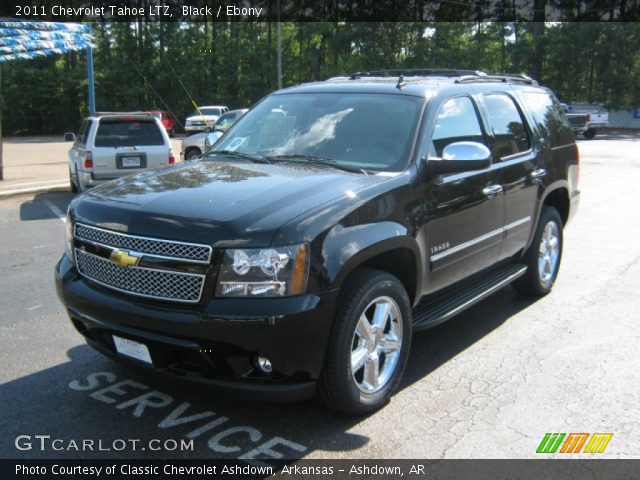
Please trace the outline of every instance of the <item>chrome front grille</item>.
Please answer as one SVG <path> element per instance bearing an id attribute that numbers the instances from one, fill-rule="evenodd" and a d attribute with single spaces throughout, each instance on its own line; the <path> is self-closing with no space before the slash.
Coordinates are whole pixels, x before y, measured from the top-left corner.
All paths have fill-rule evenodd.
<path id="1" fill-rule="evenodd" d="M 190 261 L 190 262 L 208 264 L 211 258 L 212 248 L 206 245 L 156 239 L 119 233 L 76 223 L 73 237 L 106 246 L 131 250 L 139 253 Z"/>
<path id="2" fill-rule="evenodd" d="M 112 261 L 79 249 L 75 249 L 77 268 L 82 275 L 96 282 L 112 289 L 139 296 L 165 300 L 194 303 L 200 300 L 205 280 L 204 275 L 186 273 L 140 267 L 122 267 Z"/>

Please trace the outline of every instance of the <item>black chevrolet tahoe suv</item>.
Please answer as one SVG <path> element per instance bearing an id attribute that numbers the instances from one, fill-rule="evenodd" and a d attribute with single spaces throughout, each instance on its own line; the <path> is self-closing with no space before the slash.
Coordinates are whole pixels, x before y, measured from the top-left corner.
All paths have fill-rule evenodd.
<path id="1" fill-rule="evenodd" d="M 563 229 L 577 209 L 579 156 L 573 135 L 554 93 L 526 76 L 463 71 L 406 70 L 360 73 L 280 90 L 264 98 L 219 139 L 202 159 L 116 180 L 80 194 L 70 203 L 67 219 L 67 249 L 56 267 L 57 291 L 74 325 L 92 347 L 114 359 L 248 396 L 277 400 L 296 400 L 318 394 L 330 407 L 357 415 L 382 407 L 398 386 L 407 361 L 413 331 L 435 326 L 508 284 L 529 295 L 540 296 L 549 293 L 558 274 L 563 244 Z"/>

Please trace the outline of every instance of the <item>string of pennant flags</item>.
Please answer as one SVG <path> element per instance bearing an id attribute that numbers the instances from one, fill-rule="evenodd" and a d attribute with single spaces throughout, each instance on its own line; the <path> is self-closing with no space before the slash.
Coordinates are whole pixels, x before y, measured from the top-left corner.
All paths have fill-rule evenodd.
<path id="1" fill-rule="evenodd" d="M 54 54 L 61 54 L 77 50 L 82 50 L 92 46 L 91 37 L 91 24 L 50 22 L 38 22 L 4 21 L 0 20 L 0 63 L 15 60 L 26 60 Z"/>

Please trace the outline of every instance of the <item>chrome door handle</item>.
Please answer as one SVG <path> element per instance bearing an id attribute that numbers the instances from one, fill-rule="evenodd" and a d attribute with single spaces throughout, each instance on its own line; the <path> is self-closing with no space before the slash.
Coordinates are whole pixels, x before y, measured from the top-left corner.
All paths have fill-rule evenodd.
<path id="1" fill-rule="evenodd" d="M 482 191 L 485 196 L 494 196 L 499 193 L 502 192 L 503 188 L 502 185 L 490 185 L 485 187 Z"/>
<path id="2" fill-rule="evenodd" d="M 540 179 L 540 178 L 544 177 L 547 173 L 547 171 L 543 168 L 536 168 L 530 173 L 530 177 L 534 180 Z"/>

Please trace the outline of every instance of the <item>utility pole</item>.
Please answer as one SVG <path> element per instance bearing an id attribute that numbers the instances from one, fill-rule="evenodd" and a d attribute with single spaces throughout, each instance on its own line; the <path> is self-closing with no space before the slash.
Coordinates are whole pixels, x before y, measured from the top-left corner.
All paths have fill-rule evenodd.
<path id="1" fill-rule="evenodd" d="M 86 50 L 87 52 L 87 63 L 88 85 L 88 91 L 89 113 L 90 115 L 94 115 L 96 110 L 95 103 L 94 75 L 93 66 L 93 59 L 92 46 L 88 45 Z M 89 25 L 89 33 L 91 36 L 91 25 Z"/>
<path id="2" fill-rule="evenodd" d="M 1 77 L 1 68 L 0 70 L 0 180 L 3 180 L 3 148 L 2 125 L 2 106 L 3 100 L 2 102 L 1 88 L 2 84 Z"/>
<path id="3" fill-rule="evenodd" d="M 277 0 L 276 4 L 277 12 L 277 77 L 278 89 L 282 89 L 282 36 L 280 12 L 280 0 Z"/>

